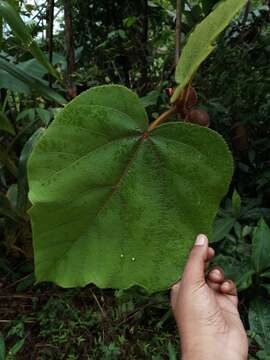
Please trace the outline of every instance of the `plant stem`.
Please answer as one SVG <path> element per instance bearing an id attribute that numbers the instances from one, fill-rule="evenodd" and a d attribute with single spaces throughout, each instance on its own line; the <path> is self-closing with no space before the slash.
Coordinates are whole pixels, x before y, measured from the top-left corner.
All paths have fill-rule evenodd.
<path id="1" fill-rule="evenodd" d="M 245 8 L 245 9 L 242 21 L 242 25 L 245 25 L 248 18 L 248 16 L 252 6 L 251 1 L 252 0 L 248 0 L 246 5 Z"/>
<path id="2" fill-rule="evenodd" d="M 148 129 L 149 133 L 151 131 L 159 125 L 164 122 L 168 120 L 169 118 L 177 113 L 177 108 L 178 107 L 174 106 L 170 108 L 170 109 L 163 113 L 154 121 L 149 125 Z"/>

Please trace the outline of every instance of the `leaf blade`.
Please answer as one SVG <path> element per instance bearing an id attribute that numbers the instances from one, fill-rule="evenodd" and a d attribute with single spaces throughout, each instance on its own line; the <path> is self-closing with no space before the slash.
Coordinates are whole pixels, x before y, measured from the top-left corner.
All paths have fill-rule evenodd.
<path id="1" fill-rule="evenodd" d="M 189 36 L 187 42 L 182 51 L 181 57 L 176 68 L 175 80 L 178 85 L 171 99 L 171 102 L 175 102 L 202 62 L 207 58 L 214 48 L 213 42 L 217 37 L 226 27 L 232 19 L 245 4 L 247 0 L 223 0 L 195 29 Z"/>
<path id="2" fill-rule="evenodd" d="M 220 136 L 211 130 L 188 124 L 165 124 L 148 133 L 145 111 L 138 98 L 125 88 L 117 86 L 106 86 L 88 91 L 73 101 L 60 112 L 36 145 L 30 158 L 28 167 L 30 191 L 29 196 L 32 206 L 30 213 L 34 237 L 36 279 L 53 281 L 64 287 L 81 286 L 93 282 L 100 287 L 126 288 L 136 284 L 144 287 L 152 292 L 167 288 L 178 278 L 196 234 L 201 231 L 211 233 L 211 223 L 218 208 L 220 198 L 227 190 L 232 172 L 232 159 L 227 146 Z M 196 185 L 203 189 L 195 193 Z M 203 178 L 210 180 L 202 185 Z M 208 144 L 214 144 L 215 152 Z M 180 165 L 183 175 L 178 173 Z M 192 181 L 187 180 L 192 173 Z"/>

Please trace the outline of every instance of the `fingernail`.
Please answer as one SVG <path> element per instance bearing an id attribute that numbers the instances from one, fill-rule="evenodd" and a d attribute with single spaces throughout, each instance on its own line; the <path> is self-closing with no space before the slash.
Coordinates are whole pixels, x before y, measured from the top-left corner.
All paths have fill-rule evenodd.
<path id="1" fill-rule="evenodd" d="M 215 269 L 211 271 L 211 274 L 218 278 L 221 278 L 222 275 L 219 269 Z"/>
<path id="2" fill-rule="evenodd" d="M 199 234 L 196 239 L 195 244 L 197 246 L 203 246 L 207 240 L 207 237 L 205 235 L 201 234 Z"/>
<path id="3" fill-rule="evenodd" d="M 232 287 L 232 286 L 231 282 L 227 280 L 228 281 L 226 281 L 222 284 L 222 288 L 224 288 L 228 290 Z"/>

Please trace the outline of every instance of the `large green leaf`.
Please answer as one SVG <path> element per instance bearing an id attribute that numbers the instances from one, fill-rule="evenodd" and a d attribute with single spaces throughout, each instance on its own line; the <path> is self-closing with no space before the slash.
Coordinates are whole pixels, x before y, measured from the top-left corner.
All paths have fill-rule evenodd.
<path id="1" fill-rule="evenodd" d="M 252 240 L 252 256 L 254 267 L 257 273 L 259 273 L 266 269 L 266 268 L 270 267 L 270 230 L 269 228 L 263 219 L 261 219 L 259 223 L 254 232 Z"/>
<path id="2" fill-rule="evenodd" d="M 179 61 L 177 65 L 175 78 L 178 85 L 170 101 L 173 102 L 178 98 L 182 91 L 189 82 L 200 65 L 209 55 L 215 47 L 213 43 L 219 34 L 223 31 L 233 18 L 244 5 L 247 0 L 222 0 L 218 6 L 201 22 L 189 36 L 187 41 L 184 47 Z"/>
<path id="3" fill-rule="evenodd" d="M 149 133 L 146 113 L 138 97 L 126 88 L 119 86 L 101 86 L 85 92 L 76 98 L 59 113 L 34 148 L 29 160 L 28 174 L 30 189 L 29 198 L 33 205 L 30 212 L 33 229 L 36 277 L 38 281 L 50 280 L 64 287 L 83 286 L 92 282 L 101 287 L 126 288 L 138 283 L 152 292 L 169 287 L 179 276 L 196 235 L 200 233 L 210 234 L 212 222 L 215 216 L 221 199 L 227 191 L 232 174 L 232 158 L 221 136 L 209 129 L 186 123 L 169 123 L 160 126 Z"/>
<path id="4" fill-rule="evenodd" d="M 0 0 L 0 16 L 4 16 L 3 17 L 17 37 L 22 43 L 25 48 L 30 51 L 35 58 L 46 68 L 49 73 L 59 80 L 61 79 L 58 73 L 50 63 L 48 59 L 38 46 L 32 37 L 27 27 L 24 23 L 16 10 L 9 2 L 4 0 Z"/>
<path id="5" fill-rule="evenodd" d="M 22 82 L 25 82 L 30 88 L 35 90 L 46 99 L 57 102 L 57 103 L 62 105 L 66 103 L 66 100 L 59 94 L 48 86 L 40 79 L 30 75 L 24 71 L 14 64 L 11 63 L 0 57 L 0 69 L 5 71 Z"/>

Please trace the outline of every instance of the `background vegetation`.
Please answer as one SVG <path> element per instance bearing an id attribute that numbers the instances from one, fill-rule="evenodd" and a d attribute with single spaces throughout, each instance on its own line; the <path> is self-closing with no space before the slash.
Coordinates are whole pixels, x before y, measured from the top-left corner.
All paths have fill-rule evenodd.
<path id="1" fill-rule="evenodd" d="M 107 83 L 120 83 L 138 92 L 151 120 L 168 108 L 169 100 L 166 89 L 174 85 L 175 31 L 176 1 L 162 0 L 99 0 L 19 1 L 0 1 L 0 264 L 0 359 L 176 359 L 179 349 L 175 326 L 169 307 L 169 292 L 163 292 L 149 297 L 142 289 L 136 288 L 125 291 L 100 290 L 91 285 L 83 289 L 63 290 L 52 284 L 34 285 L 33 256 L 28 210 L 26 164 L 33 145 L 63 103 L 91 86 Z M 220 38 L 216 50 L 204 64 L 193 82 L 199 96 L 199 105 L 210 113 L 211 126 L 225 137 L 234 154 L 235 172 L 231 188 L 223 203 L 214 225 L 213 245 L 217 252 L 216 263 L 225 268 L 226 275 L 236 280 L 240 293 L 240 312 L 250 339 L 250 359 L 270 359 L 270 213 L 270 66 L 270 0 L 247 1 L 247 6 Z M 182 43 L 186 36 L 211 10 L 218 1 L 212 0 L 182 1 Z M 5 16 L 5 4 L 11 5 L 27 25 L 25 29 L 15 18 Z M 39 44 L 37 48 L 33 42 L 32 38 Z"/>

